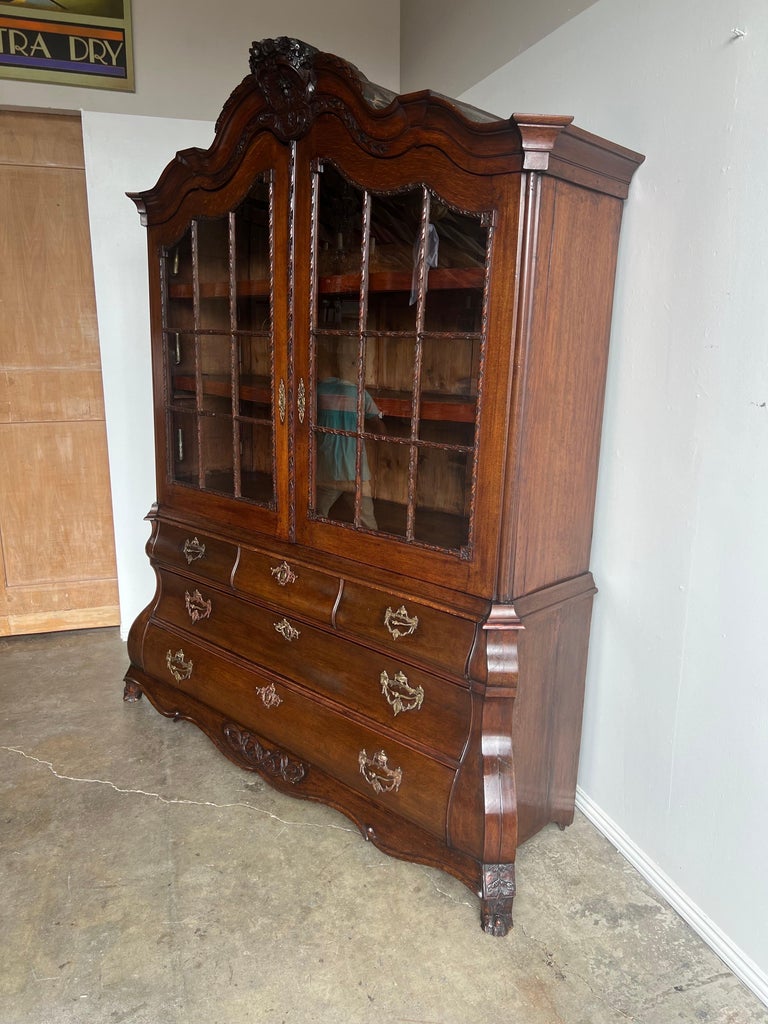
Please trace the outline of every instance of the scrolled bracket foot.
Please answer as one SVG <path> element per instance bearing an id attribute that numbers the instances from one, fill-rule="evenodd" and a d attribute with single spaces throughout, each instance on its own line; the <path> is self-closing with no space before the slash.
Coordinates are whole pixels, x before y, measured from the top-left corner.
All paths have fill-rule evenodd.
<path id="1" fill-rule="evenodd" d="M 126 679 L 123 694 L 123 699 L 125 702 L 134 703 L 140 700 L 143 696 L 143 692 L 140 686 L 134 681 L 130 679 Z"/>
<path id="2" fill-rule="evenodd" d="M 481 924 L 483 931 L 496 937 L 505 937 L 513 926 L 512 915 L 513 900 L 516 891 L 514 863 L 483 865 L 481 901 Z"/>

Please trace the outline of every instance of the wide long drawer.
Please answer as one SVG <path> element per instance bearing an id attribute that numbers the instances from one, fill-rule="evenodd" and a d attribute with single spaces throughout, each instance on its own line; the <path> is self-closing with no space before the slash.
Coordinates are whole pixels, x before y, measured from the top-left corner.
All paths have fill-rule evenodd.
<path id="1" fill-rule="evenodd" d="M 305 691 L 253 671 L 163 627 L 151 624 L 144 639 L 143 659 L 145 671 L 178 687 L 245 729 L 250 729 L 292 754 L 324 770 L 343 783 L 444 839 L 446 812 L 456 769 L 352 720 L 311 698 Z M 238 732 L 230 730 L 226 737 L 228 742 L 238 742 Z M 288 768 L 295 773 L 299 765 Z"/>
<path id="2" fill-rule="evenodd" d="M 256 664 L 305 686 L 366 717 L 457 761 L 460 757 L 468 735 L 472 702 L 467 688 L 433 676 L 399 659 L 395 649 L 389 657 L 300 620 L 250 603 L 237 596 L 199 587 L 198 582 L 164 571 L 161 596 L 155 616 Z"/>

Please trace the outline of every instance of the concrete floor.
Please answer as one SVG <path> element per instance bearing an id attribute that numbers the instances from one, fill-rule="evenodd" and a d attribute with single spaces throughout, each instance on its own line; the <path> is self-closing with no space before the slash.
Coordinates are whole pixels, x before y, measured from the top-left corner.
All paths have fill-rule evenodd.
<path id="1" fill-rule="evenodd" d="M 366 842 L 344 817 L 326 808 L 276 794 L 261 780 L 232 766 L 194 726 L 162 719 L 147 703 L 124 705 L 120 696 L 127 655 L 115 629 L 0 640 L 0 884 L 0 1024 L 434 1024 L 597 1024 L 695 1022 L 750 1024 L 768 1021 L 768 1012 L 582 816 L 564 833 L 549 827 L 519 851 L 514 931 L 504 940 L 480 932 L 477 902 L 461 884 L 440 872 L 388 858 Z"/>

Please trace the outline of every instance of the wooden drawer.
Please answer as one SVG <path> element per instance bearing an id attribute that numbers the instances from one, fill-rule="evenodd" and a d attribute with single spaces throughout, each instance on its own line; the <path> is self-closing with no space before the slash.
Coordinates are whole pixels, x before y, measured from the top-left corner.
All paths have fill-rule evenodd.
<path id="1" fill-rule="evenodd" d="M 469 731 L 471 697 L 467 689 L 429 675 L 398 659 L 396 650 L 389 657 L 280 613 L 253 605 L 237 597 L 198 587 L 195 582 L 166 572 L 162 578 L 162 594 L 155 616 L 271 671 L 291 679 L 408 739 L 418 742 L 453 760 L 459 760 Z M 202 608 L 202 617 L 192 618 L 198 607 Z M 192 616 L 187 609 L 188 602 L 193 610 Z M 166 679 L 167 669 L 160 674 Z"/>
<path id="2" fill-rule="evenodd" d="M 335 621 L 340 632 L 370 640 L 381 648 L 390 648 L 396 656 L 423 661 L 439 666 L 460 677 L 464 677 L 475 634 L 475 622 L 420 604 L 408 597 L 354 583 L 346 582 Z"/>
<path id="3" fill-rule="evenodd" d="M 152 550 L 152 559 L 177 569 L 189 572 L 201 577 L 222 583 L 229 584 L 237 558 L 238 546 L 211 537 L 192 529 L 179 528 L 160 522 Z"/>
<path id="4" fill-rule="evenodd" d="M 445 836 L 445 820 L 455 769 L 362 725 L 351 721 L 292 686 L 265 677 L 161 627 L 151 624 L 145 638 L 143 656 L 146 671 L 176 686 L 238 724 L 252 730 L 297 757 L 319 767 L 353 789 L 418 824 L 442 840 Z M 382 750 L 385 760 L 375 756 Z"/>
<path id="5" fill-rule="evenodd" d="M 291 612 L 330 624 L 341 581 L 338 577 L 315 570 L 301 563 L 273 554 L 253 549 L 243 549 L 234 579 L 234 585 L 237 590 L 257 597 Z"/>

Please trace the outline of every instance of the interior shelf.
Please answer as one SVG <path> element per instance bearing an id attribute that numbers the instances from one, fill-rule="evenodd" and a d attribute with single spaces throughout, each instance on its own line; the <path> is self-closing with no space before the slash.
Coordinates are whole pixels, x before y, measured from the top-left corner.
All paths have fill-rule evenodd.
<path id="1" fill-rule="evenodd" d="M 476 399 L 468 395 L 455 395 L 424 391 L 421 396 L 420 419 L 464 423 L 474 423 L 476 414 Z M 371 388 L 370 392 L 381 412 L 386 416 L 409 419 L 411 415 L 412 397 L 410 392 Z M 271 403 L 271 386 L 268 378 L 241 374 L 239 393 L 240 399 L 266 405 Z M 231 391 L 229 374 L 205 374 L 202 378 L 203 395 L 230 398 Z M 182 392 L 194 394 L 196 381 L 193 373 L 178 373 L 173 375 L 172 384 L 174 393 Z"/>
<path id="2" fill-rule="evenodd" d="M 430 270 L 428 276 L 428 290 L 483 289 L 485 274 L 484 267 L 466 268 L 435 268 Z M 410 291 L 412 282 L 412 272 L 403 270 L 372 271 L 369 275 L 368 292 L 397 292 Z M 320 294 L 356 294 L 360 292 L 361 276 L 359 272 L 319 277 L 318 290 Z M 269 279 L 237 280 L 236 285 L 236 297 L 268 297 L 270 293 Z M 228 280 L 199 282 L 199 297 L 229 299 L 230 288 Z M 193 299 L 193 284 L 189 282 L 176 282 L 169 285 L 169 292 L 171 299 Z"/>

